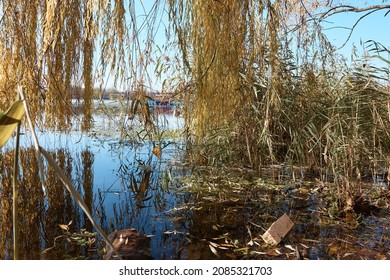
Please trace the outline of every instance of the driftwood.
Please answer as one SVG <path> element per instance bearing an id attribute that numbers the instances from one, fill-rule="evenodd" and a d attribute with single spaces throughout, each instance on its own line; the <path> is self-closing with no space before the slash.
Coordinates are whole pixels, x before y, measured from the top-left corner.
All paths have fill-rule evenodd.
<path id="1" fill-rule="evenodd" d="M 119 253 L 120 257 L 114 252 L 110 246 L 106 245 L 106 249 L 107 253 L 102 258 L 106 260 L 110 259 L 113 260 L 117 260 L 121 258 L 127 260 L 143 260 L 152 259 L 150 252 L 150 238 L 143 234 L 138 233 L 135 229 L 124 229 L 115 231 L 109 235 L 109 238 L 117 252 Z"/>

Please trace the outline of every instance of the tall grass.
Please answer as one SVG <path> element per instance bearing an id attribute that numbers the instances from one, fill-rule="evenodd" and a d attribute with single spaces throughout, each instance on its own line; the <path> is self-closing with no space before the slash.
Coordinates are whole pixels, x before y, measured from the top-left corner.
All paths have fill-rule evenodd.
<path id="1" fill-rule="evenodd" d="M 375 174 L 382 173 L 388 168 L 389 140 L 389 87 L 388 72 L 374 66 L 368 58 L 355 58 L 350 67 L 338 59 L 331 45 L 323 34 L 320 25 L 315 21 L 305 21 L 306 15 L 319 11 L 320 1 L 194 1 L 187 1 L 184 8 L 181 1 L 170 2 L 170 11 L 184 57 L 188 60 L 188 71 L 196 85 L 191 96 L 192 106 L 187 108 L 193 117 L 187 122 L 193 144 L 195 157 L 203 164 L 242 164 L 260 170 L 265 166 L 282 163 L 297 164 L 305 167 L 322 180 L 330 180 L 336 183 L 338 202 L 345 209 L 353 208 L 356 197 L 361 195 L 360 183 L 363 177 L 374 178 Z"/>

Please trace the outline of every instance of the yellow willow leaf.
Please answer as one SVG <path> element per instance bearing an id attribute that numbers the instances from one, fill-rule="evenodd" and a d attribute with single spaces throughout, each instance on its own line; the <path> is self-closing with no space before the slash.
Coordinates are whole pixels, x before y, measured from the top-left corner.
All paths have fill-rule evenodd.
<path id="1" fill-rule="evenodd" d="M 216 249 L 211 245 L 209 243 L 209 247 L 212 253 L 217 256 L 219 257 L 219 256 Z"/>
<path id="2" fill-rule="evenodd" d="M 0 112 L 0 149 L 6 143 L 11 136 L 18 123 L 21 119 L 23 117 L 25 110 L 24 112 L 23 102 L 20 100 L 14 103 L 8 110 L 6 113 Z"/>
<path id="3" fill-rule="evenodd" d="M 152 151 L 155 156 L 159 159 L 161 159 L 161 151 L 162 153 L 161 148 L 160 146 L 155 146 L 157 147 L 154 147 L 153 151 Z"/>
<path id="4" fill-rule="evenodd" d="M 59 227 L 64 230 L 67 231 L 69 231 L 69 226 L 64 224 L 59 224 Z"/>

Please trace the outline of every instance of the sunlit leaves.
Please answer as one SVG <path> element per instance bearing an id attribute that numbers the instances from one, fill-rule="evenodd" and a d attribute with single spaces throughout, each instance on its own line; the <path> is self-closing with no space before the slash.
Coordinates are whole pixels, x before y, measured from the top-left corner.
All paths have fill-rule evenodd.
<path id="1" fill-rule="evenodd" d="M 4 146 L 4 145 L 11 136 L 17 125 L 21 120 L 23 116 L 25 111 L 24 110 L 23 101 L 19 100 L 14 103 L 8 110 L 8 111 L 4 113 L 0 112 L 0 147 Z"/>
<path id="2" fill-rule="evenodd" d="M 152 151 L 155 156 L 159 159 L 161 159 L 161 155 L 162 151 L 161 146 L 157 145 L 159 146 L 154 147 Z"/>

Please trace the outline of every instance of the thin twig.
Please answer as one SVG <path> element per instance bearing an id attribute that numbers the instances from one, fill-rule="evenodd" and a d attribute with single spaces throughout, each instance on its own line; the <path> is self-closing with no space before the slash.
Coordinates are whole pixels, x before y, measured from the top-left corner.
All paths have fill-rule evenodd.
<path id="1" fill-rule="evenodd" d="M 121 259 L 120 255 L 114 247 L 112 243 L 100 226 L 95 220 L 92 215 L 87 205 L 84 201 L 81 196 L 74 187 L 70 179 L 65 175 L 61 169 L 47 151 L 45 151 L 42 147 L 38 147 L 40 152 L 45 158 L 49 164 L 55 171 L 56 175 L 59 177 L 63 184 L 66 188 L 72 195 L 75 200 L 84 212 L 95 228 L 105 241 L 119 257 Z"/>
<path id="2" fill-rule="evenodd" d="M 20 126 L 21 121 L 18 121 L 16 135 L 14 155 L 13 178 L 12 182 L 13 184 L 13 242 L 14 256 L 14 260 L 19 260 L 19 237 L 18 216 L 18 196 L 17 181 L 19 173 L 19 159 L 20 137 L 20 130 L 21 124 Z"/>
<path id="3" fill-rule="evenodd" d="M 33 141 L 34 141 L 35 153 L 38 164 L 40 179 L 41 179 L 42 189 L 45 196 L 46 194 L 45 181 L 43 167 L 42 158 L 41 160 L 40 153 L 38 140 L 37 138 L 34 127 L 32 123 L 31 119 L 27 105 L 27 103 L 24 97 L 23 90 L 21 86 L 18 86 L 18 92 L 20 96 L 23 101 L 26 116 L 31 130 Z"/>

